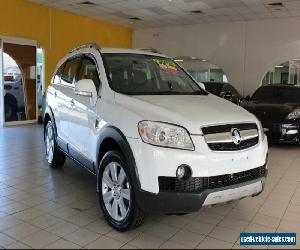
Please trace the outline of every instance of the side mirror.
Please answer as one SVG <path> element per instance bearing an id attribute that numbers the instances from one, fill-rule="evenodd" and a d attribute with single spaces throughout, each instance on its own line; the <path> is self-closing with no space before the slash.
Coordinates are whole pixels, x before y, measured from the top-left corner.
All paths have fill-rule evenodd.
<path id="1" fill-rule="evenodd" d="M 229 99 L 233 97 L 233 95 L 231 91 L 229 91 L 225 93 L 224 97 Z"/>
<path id="2" fill-rule="evenodd" d="M 89 79 L 82 79 L 84 80 L 79 80 L 79 81 L 75 83 L 75 95 L 87 97 L 90 97 L 92 100 L 94 105 L 96 103 L 97 99 L 97 91 L 95 85 L 93 81 Z"/>
<path id="3" fill-rule="evenodd" d="M 201 88 L 205 90 L 206 89 L 204 83 L 200 82 L 197 82 L 200 88 Z"/>
<path id="4" fill-rule="evenodd" d="M 250 101 L 251 99 L 252 98 L 248 95 L 243 99 L 246 101 Z"/>
<path id="5" fill-rule="evenodd" d="M 230 99 L 234 96 L 233 95 L 231 91 L 227 91 L 227 92 L 222 91 L 220 94 L 220 98 L 221 97 L 225 99 Z"/>

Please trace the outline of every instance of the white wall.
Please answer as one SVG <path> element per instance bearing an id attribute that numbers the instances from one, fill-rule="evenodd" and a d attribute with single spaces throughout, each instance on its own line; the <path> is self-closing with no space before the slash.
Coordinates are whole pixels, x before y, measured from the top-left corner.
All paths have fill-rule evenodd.
<path id="1" fill-rule="evenodd" d="M 300 58 L 300 18 L 285 18 L 281 19 L 273 19 L 242 22 L 220 23 L 191 25 L 135 30 L 133 36 L 133 47 L 152 47 L 162 52 L 171 56 L 193 56 L 206 59 L 224 69 L 229 81 L 235 86 L 245 95 L 252 94 L 260 84 L 265 72 L 270 68 L 277 64 L 287 61 L 293 58 Z"/>

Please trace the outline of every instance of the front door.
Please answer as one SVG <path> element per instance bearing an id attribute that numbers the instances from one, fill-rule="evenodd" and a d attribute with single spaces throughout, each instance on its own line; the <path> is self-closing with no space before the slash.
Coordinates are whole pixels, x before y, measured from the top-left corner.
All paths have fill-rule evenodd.
<path id="1" fill-rule="evenodd" d="M 90 137 L 93 130 L 97 124 L 96 107 L 96 103 L 93 103 L 92 98 L 78 95 L 74 95 L 74 109 L 72 118 L 70 120 L 69 127 L 70 125 L 71 139 L 72 143 L 75 147 L 81 154 L 82 160 L 81 158 L 82 163 L 88 167 L 93 171 L 93 159 L 92 154 L 93 150 L 91 150 L 90 145 Z M 83 58 L 76 80 L 77 81 L 85 79 L 92 79 L 98 92 L 99 91 L 100 83 L 99 75 L 96 61 L 92 55 L 88 55 Z"/>
<path id="2" fill-rule="evenodd" d="M 74 146 L 74 142 L 72 140 L 72 127 L 70 127 L 70 122 L 76 114 L 75 109 L 75 105 L 74 101 L 75 95 L 75 77 L 78 71 L 82 57 L 78 57 L 70 58 L 64 65 L 63 67 L 59 85 L 56 86 L 57 90 L 56 97 L 58 105 L 58 114 L 59 120 L 57 125 L 59 129 L 59 135 L 61 139 L 65 142 L 70 144 L 70 145 Z"/>

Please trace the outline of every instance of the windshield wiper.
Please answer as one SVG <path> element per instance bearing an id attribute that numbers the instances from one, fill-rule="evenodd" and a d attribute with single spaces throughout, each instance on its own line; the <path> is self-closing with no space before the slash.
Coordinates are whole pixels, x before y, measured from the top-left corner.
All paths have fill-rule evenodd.
<path id="1" fill-rule="evenodd" d="M 186 92 L 170 91 L 172 90 L 168 91 L 152 92 L 120 92 L 121 94 L 130 95 L 208 95 L 208 92 L 206 92 L 203 90 L 198 90 L 190 93 Z"/>
<path id="2" fill-rule="evenodd" d="M 191 92 L 187 92 L 171 91 L 164 91 L 152 93 L 150 94 L 159 95 L 206 95 L 206 92 L 205 92 L 201 90 L 196 90 L 198 91 Z"/>
<path id="3" fill-rule="evenodd" d="M 207 95 L 208 93 L 203 90 L 198 90 L 192 93 L 194 95 Z"/>

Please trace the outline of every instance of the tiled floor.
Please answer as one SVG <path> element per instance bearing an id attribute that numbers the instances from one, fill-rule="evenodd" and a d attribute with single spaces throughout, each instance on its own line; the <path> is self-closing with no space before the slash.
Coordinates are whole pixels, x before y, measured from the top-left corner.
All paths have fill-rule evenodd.
<path id="1" fill-rule="evenodd" d="M 238 239 L 240 231 L 253 232 L 296 232 L 300 236 L 300 147 L 294 146 L 278 146 L 270 148 L 269 161 L 269 175 L 265 191 L 260 197 L 245 199 L 231 204 L 204 209 L 196 213 L 183 216 L 149 216 L 144 225 L 136 230 L 126 233 L 119 233 L 111 229 L 105 222 L 99 208 L 95 189 L 96 179 L 68 159 L 63 169 L 59 170 L 49 169 L 44 159 L 44 148 L 42 138 L 42 131 L 40 126 L 26 126 L 22 127 L 0 129 L 0 248 L 121 248 L 240 248 Z"/>

